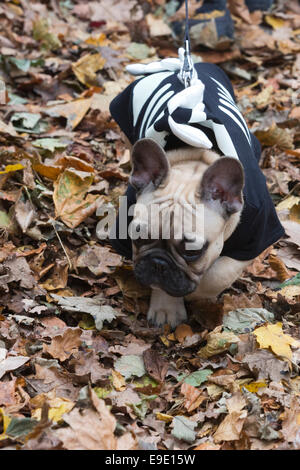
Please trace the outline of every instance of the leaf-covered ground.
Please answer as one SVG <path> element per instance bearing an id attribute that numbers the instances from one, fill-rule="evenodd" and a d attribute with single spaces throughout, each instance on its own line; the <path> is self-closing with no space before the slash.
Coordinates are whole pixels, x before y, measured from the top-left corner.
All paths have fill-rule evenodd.
<path id="1" fill-rule="evenodd" d="M 107 203 L 116 204 L 125 189 L 129 171 L 129 155 L 118 128 L 109 116 L 108 103 L 133 79 L 123 70 L 127 63 L 139 61 L 145 62 L 176 55 L 178 46 L 169 26 L 174 16 L 175 1 L 156 0 L 40 1 L 14 0 L 0 3 L 0 366 L 0 447 L 7 449 L 270 449 L 300 449 L 300 279 L 299 91 L 300 55 L 300 10 L 297 0 L 278 1 L 268 13 L 255 12 L 250 15 L 241 1 L 230 1 L 236 32 L 235 45 L 226 51 L 194 50 L 195 59 L 217 63 L 231 76 L 241 110 L 263 146 L 261 165 L 287 236 L 260 256 L 236 283 L 216 301 L 189 306 L 189 322 L 173 331 L 148 327 L 145 315 L 149 293 L 134 281 L 131 264 L 112 251 L 108 244 L 98 239 L 96 209 Z M 196 3 L 190 0 L 191 12 Z"/>

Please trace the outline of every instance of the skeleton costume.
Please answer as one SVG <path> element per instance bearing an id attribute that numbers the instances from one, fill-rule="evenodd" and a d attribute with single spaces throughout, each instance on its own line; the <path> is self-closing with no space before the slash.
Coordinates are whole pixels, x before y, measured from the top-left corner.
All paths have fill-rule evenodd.
<path id="1" fill-rule="evenodd" d="M 184 50 L 179 49 L 180 59 L 167 59 L 145 65 L 137 64 L 128 66 L 126 70 L 135 75 L 144 75 L 132 83 L 110 103 L 110 113 L 132 144 L 144 137 L 153 139 L 166 150 L 176 149 L 185 145 L 214 150 L 221 154 L 239 159 L 245 171 L 244 204 L 240 222 L 233 234 L 224 244 L 222 255 L 243 261 L 253 259 L 284 235 L 284 229 L 280 223 L 266 185 L 265 177 L 259 167 L 259 162 L 261 150 L 259 142 L 249 130 L 244 119 L 235 103 L 233 88 L 226 74 L 216 65 L 209 63 L 198 63 L 194 65 L 191 87 L 185 88 L 179 72 Z M 111 240 L 113 246 L 121 255 L 132 258 L 131 239 L 124 240 L 118 238 L 118 219 L 116 220 L 117 239 Z M 128 208 L 136 202 L 135 189 L 129 185 L 127 193 Z M 128 226 L 132 219 L 128 216 Z"/>

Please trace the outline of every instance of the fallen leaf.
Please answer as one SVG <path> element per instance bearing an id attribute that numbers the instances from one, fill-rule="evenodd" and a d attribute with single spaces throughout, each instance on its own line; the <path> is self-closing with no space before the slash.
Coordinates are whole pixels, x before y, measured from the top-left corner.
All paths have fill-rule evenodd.
<path id="1" fill-rule="evenodd" d="M 122 391 L 126 389 L 126 383 L 124 378 L 119 371 L 112 370 L 112 383 L 114 387 L 117 391 Z"/>
<path id="2" fill-rule="evenodd" d="M 221 332 L 222 326 L 217 326 L 213 331 L 208 334 L 206 338 L 207 342 L 206 346 L 205 346 L 198 351 L 198 356 L 204 359 L 221 353 L 229 349 L 231 345 L 239 342 L 241 340 L 237 336 L 230 332 L 225 331 Z"/>
<path id="3" fill-rule="evenodd" d="M 110 273 L 112 268 L 120 265 L 122 260 L 121 256 L 112 252 L 109 247 L 105 247 L 98 245 L 92 246 L 87 246 L 83 248 L 76 262 L 77 267 L 82 268 L 88 268 L 94 275 L 98 276 L 104 273 Z"/>
<path id="4" fill-rule="evenodd" d="M 42 407 L 46 401 L 49 407 L 48 414 L 48 418 L 54 422 L 58 422 L 62 420 L 62 416 L 66 413 L 70 412 L 74 407 L 75 403 L 65 398 L 55 396 L 55 391 L 51 391 L 47 394 L 43 394 L 37 395 L 31 400 L 31 405 L 35 407 L 30 416 L 40 421 L 42 413 Z"/>
<path id="5" fill-rule="evenodd" d="M 90 86 L 98 85 L 96 72 L 101 69 L 102 69 L 106 61 L 101 55 L 100 53 L 94 53 L 96 54 L 89 53 L 80 58 L 78 61 L 72 64 L 72 69 L 78 80 L 85 85 Z"/>
<path id="6" fill-rule="evenodd" d="M 240 308 L 229 312 L 225 317 L 224 315 L 223 324 L 225 328 L 232 331 L 237 334 L 250 332 L 257 326 L 261 324 L 266 322 L 270 322 L 274 320 L 274 314 L 263 308 Z"/>
<path id="7" fill-rule="evenodd" d="M 221 446 L 213 443 L 211 442 L 205 442 L 194 448 L 192 449 L 195 450 L 205 450 L 220 450 Z"/>
<path id="8" fill-rule="evenodd" d="M 169 363 L 156 351 L 152 349 L 147 349 L 143 354 L 144 365 L 147 372 L 152 378 L 160 383 L 162 383 L 164 380 L 169 367 Z"/>
<path id="9" fill-rule="evenodd" d="M 50 277 L 48 277 L 46 281 L 40 284 L 43 288 L 49 291 L 60 289 L 64 289 L 67 285 L 68 279 L 68 271 L 69 267 L 66 259 L 58 259 L 60 260 L 56 260 L 56 261 L 51 274 Z"/>
<path id="10" fill-rule="evenodd" d="M 278 127 L 274 121 L 271 126 L 266 130 L 258 130 L 254 133 L 255 135 L 263 146 L 272 146 L 276 145 L 280 148 L 284 150 L 285 149 L 294 149 L 293 139 L 289 131 L 285 129 Z"/>
<path id="11" fill-rule="evenodd" d="M 242 410 L 246 406 L 246 402 L 239 392 L 230 398 L 226 402 L 229 414 L 225 417 L 219 426 L 213 437 L 216 444 L 223 441 L 230 441 L 239 440 L 243 425 L 247 416 L 247 410 Z"/>
<path id="12" fill-rule="evenodd" d="M 88 313 L 94 318 L 96 329 L 101 330 L 103 326 L 103 322 L 106 321 L 111 322 L 117 316 L 117 312 L 110 306 L 102 305 L 99 299 L 88 298 L 82 297 L 65 297 L 54 294 L 50 295 L 58 302 L 62 309 L 66 311 Z"/>
<path id="13" fill-rule="evenodd" d="M 133 355 L 126 355 L 128 356 L 123 356 L 119 359 L 116 360 L 114 365 L 115 369 L 123 375 L 127 379 L 133 376 L 142 377 L 146 372 L 143 359 L 141 356 Z"/>
<path id="14" fill-rule="evenodd" d="M 199 390 L 195 387 L 186 383 L 182 383 L 180 391 L 182 395 L 183 395 L 185 399 L 184 406 L 188 412 L 191 412 L 199 407 L 203 401 L 207 399 L 207 397 L 201 393 L 203 392 Z"/>
<path id="15" fill-rule="evenodd" d="M 172 422 L 172 428 L 173 426 L 172 432 L 171 434 L 178 439 L 181 440 L 191 443 L 195 440 L 196 436 L 194 429 L 197 425 L 197 423 L 183 416 L 175 416 Z"/>
<path id="16" fill-rule="evenodd" d="M 70 228 L 75 228 L 94 212 L 95 212 L 103 196 L 88 194 L 88 191 L 93 181 L 93 175 L 89 173 L 80 171 L 73 169 L 65 169 L 63 173 L 59 175 L 57 179 L 54 183 L 54 191 L 53 198 L 55 206 L 56 217 L 60 217 L 63 222 Z"/>
<path id="17" fill-rule="evenodd" d="M 193 336 L 194 332 L 193 334 L 192 328 L 188 325 L 186 324 L 182 324 L 177 326 L 175 331 L 174 333 L 175 337 L 178 342 L 182 343 L 185 339 L 187 337 Z"/>
<path id="18" fill-rule="evenodd" d="M 143 286 L 137 281 L 135 276 L 131 267 L 123 266 L 116 269 L 113 275 L 116 281 L 124 296 L 131 298 L 136 299 L 150 295 L 150 291 L 149 287 Z"/>
<path id="19" fill-rule="evenodd" d="M 270 255 L 268 259 L 268 260 L 271 267 L 277 274 L 279 281 L 283 282 L 291 277 L 289 271 L 286 267 L 284 263 L 278 256 L 271 254 Z"/>
<path id="20" fill-rule="evenodd" d="M 165 21 L 161 18 L 156 17 L 152 14 L 148 14 L 147 16 L 146 14 L 146 21 L 149 28 L 151 37 L 164 36 L 168 36 L 172 35 L 172 31 Z"/>
<path id="21" fill-rule="evenodd" d="M 241 361 L 246 364 L 254 375 L 257 381 L 261 381 L 268 380 L 276 382 L 280 382 L 284 378 L 288 377 L 289 373 L 289 366 L 287 361 L 283 361 L 278 358 L 270 351 L 263 349 L 265 350 L 258 350 L 253 353 L 245 354 Z"/>
<path id="22" fill-rule="evenodd" d="M 14 207 L 15 216 L 18 223 L 24 234 L 27 230 L 33 221 L 36 216 L 36 212 L 34 207 L 32 203 L 28 200 L 25 202 L 21 199 L 19 199 L 16 203 Z"/>
<path id="23" fill-rule="evenodd" d="M 85 115 L 88 111 L 92 103 L 93 99 L 91 96 L 90 98 L 74 100 L 69 103 L 64 104 L 60 104 L 46 108 L 44 112 L 50 116 L 55 117 L 62 117 L 66 118 L 67 122 L 67 130 L 71 130 L 77 127 L 77 126 L 81 121 Z"/>
<path id="24" fill-rule="evenodd" d="M 300 346 L 300 342 L 296 340 L 290 336 L 283 333 L 282 328 L 282 322 L 278 322 L 275 324 L 269 324 L 260 327 L 254 330 L 254 334 L 259 344 L 260 348 L 270 349 L 277 355 L 285 358 L 292 359 L 292 352 L 289 346 Z"/>
<path id="25" fill-rule="evenodd" d="M 282 19 L 282 18 L 267 14 L 264 18 L 267 23 L 274 29 L 278 29 L 283 27 L 286 26 L 286 23 L 284 19 Z"/>
<path id="26" fill-rule="evenodd" d="M 300 409 L 298 399 L 295 397 L 293 397 L 290 408 L 286 408 L 282 416 L 281 415 L 282 423 L 282 429 L 281 431 L 285 440 L 288 442 L 294 443 L 294 449 L 299 449 L 300 445 L 299 446 L 300 426 Z"/>
<path id="27" fill-rule="evenodd" d="M 4 170 L 0 171 L 0 174 L 6 174 L 12 172 L 13 172 L 24 169 L 24 166 L 21 164 L 15 164 L 13 165 L 6 165 Z"/>
<path id="28" fill-rule="evenodd" d="M 207 380 L 207 379 L 212 373 L 212 371 L 208 369 L 203 369 L 194 372 L 190 374 L 186 377 L 184 379 L 184 383 L 189 384 L 195 387 L 198 387 Z"/>
<path id="29" fill-rule="evenodd" d="M 7 372 L 18 369 L 20 367 L 30 360 L 30 358 L 29 357 L 21 356 L 8 356 L 7 354 L 7 350 L 4 348 L 0 348 L 0 380 Z"/>
<path id="30" fill-rule="evenodd" d="M 116 450 L 117 446 L 117 439 L 114 435 L 114 431 L 116 426 L 116 420 L 106 406 L 103 400 L 98 399 L 99 401 L 97 412 L 91 409 L 85 409 L 81 412 L 78 408 L 74 408 L 70 413 L 64 415 L 64 420 L 70 427 L 58 429 L 57 434 L 63 443 L 65 449 L 70 450 Z"/>
<path id="31" fill-rule="evenodd" d="M 58 359 L 63 362 L 67 359 L 74 353 L 78 351 L 78 347 L 81 345 L 82 341 L 80 338 L 82 332 L 79 328 L 77 329 L 67 328 L 62 334 L 53 337 L 50 345 L 44 344 L 43 347 L 44 352 L 48 353 L 54 358 Z"/>

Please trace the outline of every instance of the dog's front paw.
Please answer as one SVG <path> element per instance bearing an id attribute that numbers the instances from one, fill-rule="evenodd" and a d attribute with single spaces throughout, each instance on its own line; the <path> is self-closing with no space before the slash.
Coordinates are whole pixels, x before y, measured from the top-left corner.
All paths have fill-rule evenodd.
<path id="1" fill-rule="evenodd" d="M 152 292 L 149 310 L 148 309 L 147 318 L 150 323 L 156 326 L 161 326 L 165 324 L 169 324 L 173 329 L 179 324 L 184 322 L 187 318 L 187 314 L 185 306 L 183 297 L 172 297 L 167 294 L 163 291 L 156 289 L 152 291 Z"/>

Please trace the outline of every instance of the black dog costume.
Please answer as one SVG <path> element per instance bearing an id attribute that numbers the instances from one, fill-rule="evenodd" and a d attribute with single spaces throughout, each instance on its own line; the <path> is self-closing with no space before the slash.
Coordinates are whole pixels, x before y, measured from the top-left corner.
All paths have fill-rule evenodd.
<path id="1" fill-rule="evenodd" d="M 245 175 L 244 204 L 240 222 L 231 237 L 225 242 L 221 255 L 244 261 L 253 259 L 284 235 L 284 230 L 278 218 L 266 185 L 265 177 L 259 167 L 261 149 L 259 141 L 250 132 L 243 117 L 235 104 L 235 98 L 232 86 L 226 74 L 218 66 L 208 63 L 195 63 L 192 86 L 185 88 L 178 74 L 178 59 L 166 59 L 146 66 L 139 64 L 127 67 L 131 73 L 145 75 L 132 83 L 110 103 L 110 113 L 132 144 L 143 137 L 152 138 L 166 150 L 172 150 L 186 145 L 214 150 L 222 155 L 238 158 L 243 166 Z M 111 239 L 112 246 L 121 254 L 129 258 L 133 257 L 130 237 L 125 240 L 119 239 L 119 221 L 117 217 L 116 224 L 116 239 Z M 136 202 L 136 191 L 130 184 L 126 193 L 128 208 Z M 132 219 L 128 216 L 128 226 Z"/>

